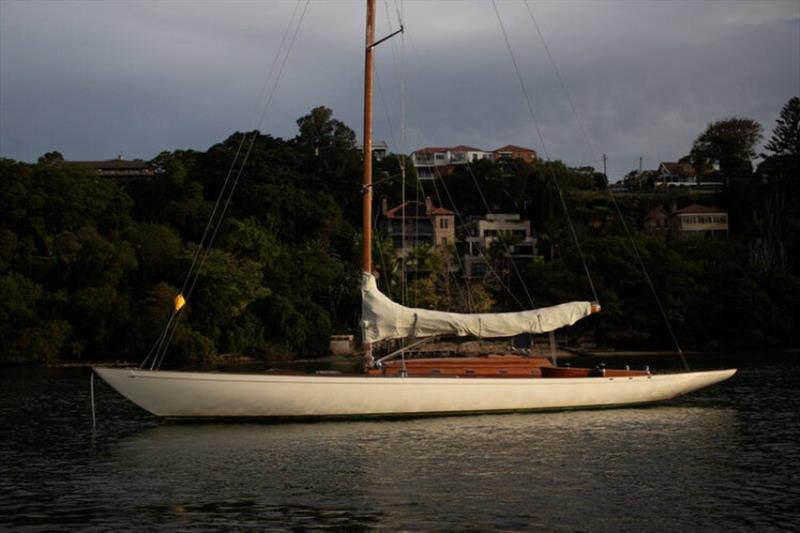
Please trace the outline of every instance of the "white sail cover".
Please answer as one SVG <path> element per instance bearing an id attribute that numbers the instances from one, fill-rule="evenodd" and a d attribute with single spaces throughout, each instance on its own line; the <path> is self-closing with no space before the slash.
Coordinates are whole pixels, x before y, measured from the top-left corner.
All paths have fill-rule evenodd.
<path id="1" fill-rule="evenodd" d="M 591 302 L 571 302 L 549 307 L 518 312 L 469 314 L 445 312 L 406 307 L 394 302 L 378 290 L 375 276 L 364 271 L 362 279 L 362 330 L 364 342 L 371 343 L 387 339 L 410 337 L 427 337 L 437 335 L 471 336 L 488 338 L 499 337 L 508 337 L 523 333 L 544 333 L 568 326 L 591 314 Z"/>

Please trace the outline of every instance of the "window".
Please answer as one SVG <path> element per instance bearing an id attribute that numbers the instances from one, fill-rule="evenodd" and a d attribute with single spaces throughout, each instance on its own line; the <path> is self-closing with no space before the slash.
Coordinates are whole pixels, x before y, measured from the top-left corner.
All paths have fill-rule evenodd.
<path id="1" fill-rule="evenodd" d="M 439 221 L 439 226 L 441 229 L 445 229 L 449 228 L 449 219 L 445 218 L 441 218 Z"/>
<path id="2" fill-rule="evenodd" d="M 529 245 L 518 245 L 513 247 L 514 255 L 533 255 L 533 246 Z"/>

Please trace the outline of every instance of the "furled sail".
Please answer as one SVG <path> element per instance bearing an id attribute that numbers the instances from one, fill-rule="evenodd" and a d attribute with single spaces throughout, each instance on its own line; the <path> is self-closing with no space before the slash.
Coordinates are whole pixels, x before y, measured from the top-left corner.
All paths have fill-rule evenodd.
<path id="1" fill-rule="evenodd" d="M 406 307 L 395 302 L 379 291 L 374 275 L 364 272 L 362 279 L 362 330 L 364 342 L 370 343 L 388 339 L 411 337 L 427 337 L 437 335 L 473 336 L 490 338 L 495 337 L 508 337 L 523 333 L 542 333 L 552 331 L 562 327 L 571 325 L 592 313 L 592 304 L 588 302 L 571 302 L 549 307 L 517 312 L 469 314 L 445 312 Z"/>

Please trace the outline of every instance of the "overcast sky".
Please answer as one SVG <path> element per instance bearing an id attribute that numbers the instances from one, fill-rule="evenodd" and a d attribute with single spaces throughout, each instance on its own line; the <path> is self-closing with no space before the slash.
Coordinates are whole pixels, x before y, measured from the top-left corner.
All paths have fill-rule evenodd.
<path id="1" fill-rule="evenodd" d="M 259 103 L 272 65 L 291 20 L 299 21 L 304 2 L 57 2 L 0 0 L 0 155 L 30 162 L 49 150 L 60 150 L 67 159 L 152 158 L 163 150 L 206 149 L 235 131 L 256 128 L 283 138 L 296 135 L 295 119 L 323 104 L 360 134 L 363 63 L 364 3 L 311 1 L 263 119 Z M 783 104 L 800 92 L 800 1 L 762 2 L 529 2 L 590 140 L 584 136 L 523 2 L 501 1 L 496 4 L 521 70 L 550 157 L 572 165 L 593 164 L 606 151 L 612 180 L 637 166 L 640 155 L 646 168 L 686 155 L 695 137 L 712 121 L 732 116 L 758 119 L 769 133 Z M 377 49 L 377 71 L 381 92 L 376 91 L 375 136 L 401 152 L 401 86 L 405 87 L 406 149 L 464 144 L 490 149 L 511 143 L 544 151 L 529 112 L 491 2 L 386 2 L 378 0 L 378 36 L 396 28 L 400 8 L 407 32 Z"/>

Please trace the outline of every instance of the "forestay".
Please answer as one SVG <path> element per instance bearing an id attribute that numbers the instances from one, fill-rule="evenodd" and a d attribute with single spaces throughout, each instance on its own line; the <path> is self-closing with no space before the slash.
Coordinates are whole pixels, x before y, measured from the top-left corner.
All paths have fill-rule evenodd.
<path id="1" fill-rule="evenodd" d="M 379 291 L 375 278 L 372 274 L 364 272 L 362 279 L 362 333 L 365 344 L 383 340 L 410 337 L 427 337 L 438 335 L 472 336 L 489 338 L 498 337 L 508 337 L 523 333 L 545 333 L 562 327 L 569 326 L 592 313 L 592 304 L 588 302 L 571 302 L 549 307 L 518 312 L 466 314 L 437 311 L 407 307 L 395 302 Z"/>

